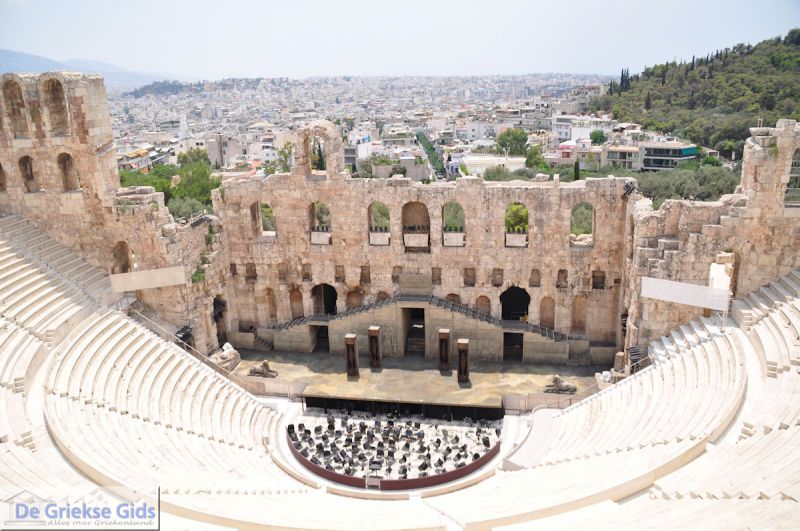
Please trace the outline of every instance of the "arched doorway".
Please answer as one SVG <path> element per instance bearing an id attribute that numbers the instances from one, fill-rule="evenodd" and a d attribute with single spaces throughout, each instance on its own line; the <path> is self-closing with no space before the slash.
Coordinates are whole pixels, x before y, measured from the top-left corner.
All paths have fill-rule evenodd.
<path id="1" fill-rule="evenodd" d="M 301 291 L 297 288 L 293 288 L 290 292 L 290 310 L 292 319 L 301 318 L 304 316 L 303 301 L 303 297 Z"/>
<path id="2" fill-rule="evenodd" d="M 502 309 L 502 320 L 526 320 L 528 313 L 530 301 L 530 296 L 524 289 L 513 286 L 503 292 L 500 297 Z"/>
<path id="3" fill-rule="evenodd" d="M 555 303 L 553 297 L 546 296 L 541 299 L 539 307 L 539 322 L 540 326 L 551 329 L 555 329 Z"/>
<path id="4" fill-rule="evenodd" d="M 112 253 L 113 260 L 112 269 L 112 274 L 127 273 L 131 271 L 131 253 L 128 245 L 125 241 L 121 241 L 114 245 Z"/>
<path id="5" fill-rule="evenodd" d="M 363 297 L 362 293 L 358 290 L 351 290 L 346 297 L 346 305 L 347 309 L 351 309 L 359 307 L 363 304 Z"/>
<path id="6" fill-rule="evenodd" d="M 485 296 L 479 296 L 476 300 L 475 309 L 479 311 L 487 314 L 491 314 L 491 302 L 489 298 Z"/>
<path id="7" fill-rule="evenodd" d="M 571 334 L 577 334 L 584 335 L 586 332 L 587 297 L 582 295 L 574 298 L 572 308 L 572 313 Z"/>
<path id="8" fill-rule="evenodd" d="M 447 301 L 459 304 L 461 303 L 461 300 L 460 295 L 454 293 L 450 293 L 445 297 Z"/>
<path id="9" fill-rule="evenodd" d="M 315 315 L 335 315 L 336 311 L 337 293 L 334 287 L 328 284 L 319 284 L 314 287 L 311 292 L 313 305 L 313 310 Z"/>

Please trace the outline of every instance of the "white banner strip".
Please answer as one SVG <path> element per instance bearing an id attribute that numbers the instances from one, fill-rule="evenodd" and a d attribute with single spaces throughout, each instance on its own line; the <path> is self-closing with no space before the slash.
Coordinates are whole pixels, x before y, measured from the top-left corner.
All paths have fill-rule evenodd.
<path id="1" fill-rule="evenodd" d="M 641 296 L 654 299 L 704 308 L 720 311 L 727 311 L 729 302 L 728 289 L 716 288 L 687 283 L 647 277 L 642 277 Z"/>

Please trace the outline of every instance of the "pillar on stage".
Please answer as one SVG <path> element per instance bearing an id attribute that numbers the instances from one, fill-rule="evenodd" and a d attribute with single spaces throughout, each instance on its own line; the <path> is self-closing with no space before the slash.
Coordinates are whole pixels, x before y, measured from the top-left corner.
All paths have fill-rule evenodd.
<path id="1" fill-rule="evenodd" d="M 370 362 L 370 367 L 375 368 L 380 368 L 382 365 L 382 356 L 380 340 L 380 326 L 370 326 L 368 329 L 368 339 Z"/>
<path id="2" fill-rule="evenodd" d="M 359 377 L 357 344 L 357 338 L 356 334 L 345 334 L 346 357 L 347 375 L 350 377 Z"/>
<path id="3" fill-rule="evenodd" d="M 450 330 L 442 328 L 438 330 L 439 344 L 439 371 L 445 371 L 450 370 L 450 345 L 451 337 Z"/>
<path id="4" fill-rule="evenodd" d="M 459 384 L 470 384 L 469 369 L 469 339 L 461 338 L 457 340 L 458 360 L 458 380 Z"/>

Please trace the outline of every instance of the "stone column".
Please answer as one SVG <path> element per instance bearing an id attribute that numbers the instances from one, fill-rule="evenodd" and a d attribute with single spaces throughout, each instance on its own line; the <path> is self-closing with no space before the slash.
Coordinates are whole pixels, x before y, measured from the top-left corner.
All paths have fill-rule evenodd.
<path id="1" fill-rule="evenodd" d="M 438 330 L 439 344 L 439 371 L 448 371 L 451 369 L 450 364 L 450 330 L 442 328 Z"/>
<path id="2" fill-rule="evenodd" d="M 458 360 L 458 384 L 470 384 L 469 371 L 469 339 L 461 338 L 457 340 Z"/>
<path id="3" fill-rule="evenodd" d="M 356 334 L 345 334 L 346 360 L 347 373 L 348 377 L 359 377 L 357 344 L 357 338 Z"/>
<path id="4" fill-rule="evenodd" d="M 370 326 L 368 330 L 368 340 L 370 360 L 370 366 L 373 368 L 380 368 L 382 365 L 382 355 L 380 341 L 380 326 Z"/>

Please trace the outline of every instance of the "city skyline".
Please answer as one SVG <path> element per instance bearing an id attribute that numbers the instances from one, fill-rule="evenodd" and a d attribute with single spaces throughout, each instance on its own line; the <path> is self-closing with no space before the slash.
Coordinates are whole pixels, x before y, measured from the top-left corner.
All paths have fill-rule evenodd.
<path id="1" fill-rule="evenodd" d="M 744 2 L 709 2 L 697 5 L 681 1 L 671 3 L 671 9 L 654 14 L 648 5 L 627 1 L 607 3 L 573 2 L 567 10 L 561 5 L 509 1 L 493 3 L 490 10 L 481 2 L 408 2 L 388 7 L 358 1 L 329 3 L 299 2 L 287 4 L 228 2 L 221 13 L 216 2 L 171 2 L 164 5 L 149 1 L 114 5 L 113 10 L 94 0 L 64 3 L 42 0 L 5 0 L 0 3 L 0 17 L 11 22 L 0 37 L 0 47 L 59 60 L 76 59 L 107 62 L 134 72 L 163 72 L 182 79 L 217 79 L 233 77 L 419 76 L 514 75 L 553 72 L 616 75 L 622 67 L 638 73 L 644 66 L 670 60 L 684 60 L 741 42 L 752 43 L 787 32 L 800 17 L 800 5 L 786 1 L 769 2 L 770 8 Z M 658 28 L 678 28 L 668 34 Z"/>

